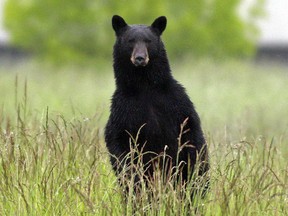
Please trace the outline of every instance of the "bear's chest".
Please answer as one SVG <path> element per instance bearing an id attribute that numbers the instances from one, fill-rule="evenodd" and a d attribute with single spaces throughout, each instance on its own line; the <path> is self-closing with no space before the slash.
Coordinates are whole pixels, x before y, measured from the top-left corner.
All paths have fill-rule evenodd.
<path id="1" fill-rule="evenodd" d="M 125 119 L 122 120 L 123 128 L 128 131 L 134 134 L 138 132 L 141 127 L 142 136 L 155 137 L 161 137 L 171 133 L 176 124 L 177 118 L 177 106 L 175 106 L 175 103 L 169 96 L 160 94 L 146 94 L 135 97 L 129 97 L 123 98 L 122 102 L 125 102 L 125 106 L 123 106 L 123 111 L 122 115 Z"/>

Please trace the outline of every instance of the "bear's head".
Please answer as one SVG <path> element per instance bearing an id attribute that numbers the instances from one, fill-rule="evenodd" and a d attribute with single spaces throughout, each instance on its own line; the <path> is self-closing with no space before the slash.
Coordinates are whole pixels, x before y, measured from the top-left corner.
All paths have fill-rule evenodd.
<path id="1" fill-rule="evenodd" d="M 162 33 L 166 28 L 167 20 L 165 16 L 161 16 L 156 19 L 150 26 L 142 25 L 128 25 L 123 18 L 115 14 L 112 18 L 112 25 L 117 37 L 116 42 L 114 46 L 114 57 L 120 58 L 124 61 L 128 61 L 137 67 L 144 67 L 148 65 L 150 60 L 158 57 L 160 51 L 164 50 L 164 46 L 162 42 L 160 37 Z"/>

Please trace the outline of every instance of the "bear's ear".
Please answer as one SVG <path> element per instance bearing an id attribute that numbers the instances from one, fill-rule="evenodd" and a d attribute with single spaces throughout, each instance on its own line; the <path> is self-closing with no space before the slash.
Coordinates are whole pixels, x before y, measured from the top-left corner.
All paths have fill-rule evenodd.
<path id="1" fill-rule="evenodd" d="M 164 30 L 165 30 L 167 22 L 167 20 L 165 16 L 161 16 L 156 19 L 155 20 L 152 24 L 151 27 L 155 29 L 159 32 L 159 35 L 161 35 Z"/>
<path id="2" fill-rule="evenodd" d="M 115 15 L 112 18 L 112 26 L 117 36 L 118 34 L 119 36 L 119 32 L 122 31 L 120 30 L 127 26 L 127 24 L 124 19 L 121 16 Z"/>

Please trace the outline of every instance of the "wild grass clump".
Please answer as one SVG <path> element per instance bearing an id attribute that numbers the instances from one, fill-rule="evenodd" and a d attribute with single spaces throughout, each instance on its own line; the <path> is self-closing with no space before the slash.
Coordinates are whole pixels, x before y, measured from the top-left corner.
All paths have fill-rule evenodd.
<path id="1" fill-rule="evenodd" d="M 212 184 L 212 193 L 215 197 L 210 200 L 217 206 L 217 214 L 222 215 L 286 215 L 287 211 L 284 206 L 287 205 L 288 186 L 287 177 L 287 166 L 283 163 L 284 159 L 276 144 L 273 140 L 269 141 L 264 139 L 263 136 L 251 141 L 243 140 L 233 143 L 228 143 L 223 146 L 218 146 L 217 149 L 222 149 L 222 152 L 214 151 L 214 164 L 215 162 Z"/>
<path id="2" fill-rule="evenodd" d="M 135 137 L 127 131 L 130 136 L 130 152 L 123 158 L 115 158 L 117 162 L 113 165 L 117 167 L 117 176 L 120 187 L 122 190 L 122 198 L 124 205 L 125 215 L 131 215 L 137 213 L 141 215 L 158 215 L 156 214 L 165 215 L 188 215 L 192 212 L 197 213 L 201 208 L 202 199 L 208 193 L 209 187 L 209 176 L 207 151 L 201 152 L 197 155 L 196 164 L 191 168 L 189 162 L 179 161 L 178 157 L 184 147 L 189 145 L 189 143 L 182 143 L 181 136 L 189 131 L 184 129 L 189 119 L 186 119 L 181 126 L 178 142 L 179 147 L 177 154 L 176 165 L 172 166 L 170 157 L 166 152 L 166 148 L 162 154 L 157 154 L 153 152 L 144 151 L 145 144 L 139 143 L 138 139 L 141 133 L 141 129 L 146 125 L 142 125 Z M 188 178 L 184 180 L 182 174 L 183 169 L 188 169 Z M 151 159 L 145 164 L 145 157 Z M 151 166 L 153 166 L 153 173 L 151 172 Z M 198 200 L 197 203 L 193 201 Z"/>
<path id="3" fill-rule="evenodd" d="M 32 114 L 28 114 L 26 104 L 27 106 L 27 84 L 25 81 L 24 94 L 23 100 L 17 103 L 15 114 L 12 118 L 1 116 L 0 121 L 1 136 L 0 137 L 0 159 L 1 163 L 0 174 L 0 194 L 1 199 L 0 210 L 1 214 L 14 215 L 51 215 L 55 214 L 64 215 L 74 215 L 80 213 L 88 212 L 92 213 L 101 206 L 105 209 L 102 205 L 101 201 L 107 192 L 107 187 L 103 185 L 110 174 L 106 171 L 107 165 L 107 154 L 100 142 L 102 142 L 101 128 L 97 127 L 98 117 L 100 116 L 95 115 L 90 118 L 84 117 L 80 117 L 76 119 L 67 120 L 61 115 L 50 115 L 49 108 L 43 111 L 42 115 L 36 117 Z M 16 77 L 15 89 L 18 89 L 18 83 Z"/>
<path id="4" fill-rule="evenodd" d="M 97 123 L 97 117 L 67 121 L 63 116 L 49 116 L 49 110 L 46 110 L 41 121 L 34 120 L 27 116 L 26 125 L 22 120 L 22 116 L 18 116 L 14 126 L 11 119 L 1 119 L 0 184 L 1 203 L 0 208 L 1 214 L 14 215 L 44 215 L 56 214 L 67 215 L 85 213 L 93 215 L 104 215 L 108 214 L 117 215 L 129 214 L 142 215 L 185 215 L 189 213 L 202 215 L 287 215 L 288 178 L 287 165 L 282 155 L 273 140 L 268 141 L 261 137 L 253 141 L 244 140 L 234 143 L 225 143 L 214 146 L 213 142 L 207 142 L 214 147 L 211 153 L 211 187 L 205 198 L 201 197 L 201 188 L 197 188 L 193 185 L 175 187 L 175 175 L 164 182 L 161 171 L 154 173 L 153 180 L 147 183 L 142 165 L 137 164 L 128 183 L 129 187 L 129 193 L 127 199 L 123 194 L 123 190 L 118 184 L 116 177 L 111 169 L 106 150 L 104 146 L 100 128 L 95 127 Z M 134 194 L 134 180 L 136 175 L 141 176 L 140 180 L 141 194 Z M 196 190 L 200 191 L 191 199 L 190 194 Z M 128 181 L 124 174 L 121 181 Z"/>

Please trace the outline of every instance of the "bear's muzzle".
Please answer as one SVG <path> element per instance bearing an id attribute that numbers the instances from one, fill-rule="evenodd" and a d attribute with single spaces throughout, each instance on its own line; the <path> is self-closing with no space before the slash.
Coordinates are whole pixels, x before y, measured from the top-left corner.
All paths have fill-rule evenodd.
<path id="1" fill-rule="evenodd" d="M 133 64 L 137 67 L 139 66 L 143 66 L 143 67 L 147 65 L 149 61 L 149 57 L 146 45 L 144 44 L 146 43 L 136 43 L 135 45 L 130 59 Z"/>

